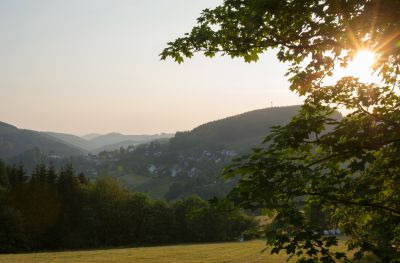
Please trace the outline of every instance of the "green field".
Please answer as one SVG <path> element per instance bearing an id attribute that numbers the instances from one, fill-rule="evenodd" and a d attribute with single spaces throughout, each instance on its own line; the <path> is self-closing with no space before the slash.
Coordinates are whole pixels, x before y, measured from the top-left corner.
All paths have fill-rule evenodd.
<path id="1" fill-rule="evenodd" d="M 62 262 L 69 263 L 77 262 L 100 263 L 125 263 L 129 262 L 142 263 L 198 263 L 202 262 L 219 263 L 248 263 L 253 262 L 276 263 L 286 262 L 286 255 L 271 255 L 268 251 L 261 253 L 266 244 L 262 241 L 251 241 L 242 243 L 237 242 L 233 243 L 204 244 L 196 245 L 163 246 L 157 247 L 131 248 L 68 252 L 40 253 L 27 254 L 5 255 L 0 255 L 0 263 L 58 263 Z"/>

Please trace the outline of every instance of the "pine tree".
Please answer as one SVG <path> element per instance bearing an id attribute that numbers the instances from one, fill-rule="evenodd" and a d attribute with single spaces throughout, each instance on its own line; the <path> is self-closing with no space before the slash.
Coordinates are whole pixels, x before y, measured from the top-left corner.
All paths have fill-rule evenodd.
<path id="1" fill-rule="evenodd" d="M 6 166 L 2 160 L 0 158 L 0 187 L 9 188 L 10 185 L 9 178 Z"/>

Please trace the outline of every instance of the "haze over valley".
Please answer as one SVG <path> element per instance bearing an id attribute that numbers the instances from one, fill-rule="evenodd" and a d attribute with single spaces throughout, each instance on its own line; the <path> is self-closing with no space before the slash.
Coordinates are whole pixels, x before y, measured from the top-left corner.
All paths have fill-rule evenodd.
<path id="1" fill-rule="evenodd" d="M 104 176 L 112 176 L 131 191 L 146 192 L 155 197 L 165 199 L 177 199 L 195 194 L 207 199 L 224 195 L 234 186 L 234 181 L 226 182 L 220 178 L 221 170 L 234 158 L 247 153 L 254 147 L 259 147 L 272 126 L 287 124 L 299 109 L 299 105 L 287 107 L 276 107 L 256 110 L 203 124 L 189 131 L 179 131 L 175 134 L 164 133 L 152 135 L 124 135 L 119 133 L 99 134 L 90 134 L 86 136 L 78 136 L 69 134 L 49 132 L 40 132 L 20 129 L 5 123 L 0 123 L 0 158 L 11 164 L 23 164 L 26 169 L 31 170 L 40 164 L 52 164 L 59 168 L 71 164 L 78 172 L 82 172 L 92 180 Z"/>

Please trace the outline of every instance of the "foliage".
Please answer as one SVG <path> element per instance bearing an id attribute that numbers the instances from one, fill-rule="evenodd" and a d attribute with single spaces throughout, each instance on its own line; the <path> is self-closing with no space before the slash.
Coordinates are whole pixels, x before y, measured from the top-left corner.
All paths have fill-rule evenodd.
<path id="1" fill-rule="evenodd" d="M 26 176 L 22 167 L 12 166 L 6 166 L 0 160 L 0 228 L 0 252 L 11 252 L 31 250 L 80 248 L 148 244 L 191 242 L 231 241 L 239 237 L 243 231 L 247 231 L 254 227 L 255 221 L 249 216 L 231 205 L 229 210 L 195 196 L 173 203 L 152 199 L 144 194 L 130 192 L 120 186 L 116 180 L 110 177 L 102 177 L 92 182 L 88 181 L 84 175 L 76 173 L 72 166 L 67 166 L 57 173 L 53 167 L 41 165 L 35 168 L 30 177 Z"/>
<path id="2" fill-rule="evenodd" d="M 272 0 L 227 0 L 214 9 L 206 9 L 198 19 L 198 23 L 189 34 L 170 43 L 161 55 L 162 60 L 171 57 L 180 63 L 186 58 L 192 57 L 195 52 L 202 52 L 210 58 L 219 53 L 233 57 L 242 57 L 247 62 L 257 61 L 262 53 L 269 49 L 274 49 L 279 60 L 289 64 L 288 75 L 291 90 L 304 97 L 304 104 L 300 112 L 288 125 L 275 127 L 263 146 L 233 163 L 225 172 L 228 177 L 240 175 L 241 179 L 232 196 L 244 206 L 251 208 L 269 208 L 276 212 L 274 227 L 269 234 L 274 253 L 284 249 L 290 255 L 301 255 L 300 262 L 331 262 L 343 254 L 331 254 L 330 248 L 335 242 L 320 235 L 320 229 L 306 218 L 299 203 L 301 199 L 306 203 L 314 203 L 330 213 L 334 222 L 351 238 L 347 246 L 358 251 L 354 257 L 359 258 L 368 251 L 379 257 L 382 262 L 400 261 L 400 176 L 400 133 L 400 102 L 398 78 L 400 59 L 400 19 L 400 0 L 341 1 L 337 0 L 292 0 L 288 1 Z M 364 83 L 354 77 L 345 77 L 330 86 L 326 84 L 337 66 L 346 66 L 360 49 L 372 50 L 376 56 L 374 71 L 382 78 L 380 83 Z M 351 112 L 341 121 L 332 119 L 331 114 L 341 107 Z"/>

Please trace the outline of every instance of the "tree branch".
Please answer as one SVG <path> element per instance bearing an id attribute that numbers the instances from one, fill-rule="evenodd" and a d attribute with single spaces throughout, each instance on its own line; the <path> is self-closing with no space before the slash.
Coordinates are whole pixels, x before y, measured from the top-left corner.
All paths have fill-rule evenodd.
<path id="1" fill-rule="evenodd" d="M 355 202 L 355 201 L 339 199 L 333 196 L 324 194 L 309 192 L 303 192 L 300 194 L 304 195 L 319 196 L 329 199 L 330 202 L 337 203 L 351 205 L 372 208 L 376 210 L 382 210 L 393 213 L 394 214 L 398 216 L 400 216 L 400 210 L 395 209 L 378 204 L 371 203 L 365 202 Z"/>

